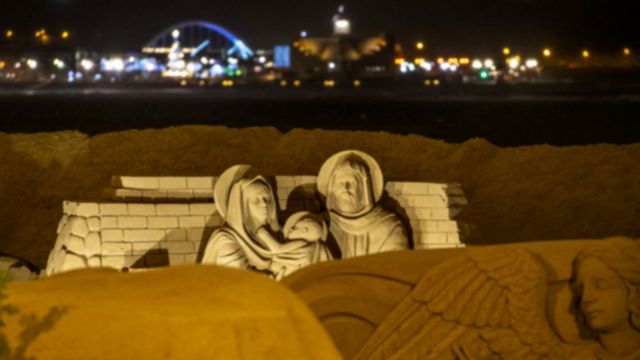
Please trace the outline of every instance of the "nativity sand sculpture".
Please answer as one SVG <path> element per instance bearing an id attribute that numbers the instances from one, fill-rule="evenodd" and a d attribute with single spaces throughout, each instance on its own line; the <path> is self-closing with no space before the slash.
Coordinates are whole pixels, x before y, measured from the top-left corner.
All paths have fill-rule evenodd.
<path id="1" fill-rule="evenodd" d="M 548 275 L 542 263 L 531 253 L 524 249 L 497 251 L 493 249 L 470 251 L 468 255 L 445 263 L 429 272 L 385 320 L 358 354 L 357 359 L 407 358 L 515 359 L 640 359 L 640 243 L 634 240 L 612 239 L 603 244 L 580 251 L 575 261 L 573 282 L 576 286 L 577 312 L 579 318 L 586 318 L 586 329 L 594 333 L 593 340 L 580 344 L 566 344 L 554 331 L 548 321 L 545 301 Z"/>
<path id="2" fill-rule="evenodd" d="M 354 150 L 348 150 L 336 154 L 329 158 L 322 166 L 319 172 L 317 184 L 318 192 L 324 197 L 329 217 L 331 234 L 335 239 L 341 251 L 343 259 L 389 251 L 409 249 L 407 233 L 402 223 L 396 215 L 382 208 L 379 203 L 384 190 L 384 180 L 382 172 L 377 162 L 369 155 L 363 152 Z"/>
<path id="3" fill-rule="evenodd" d="M 253 269 L 267 274 L 278 280 L 298 269 L 315 261 L 330 259 L 322 249 L 322 231 L 308 232 L 309 225 L 302 227 L 303 220 L 316 218 L 298 214 L 288 227 L 293 228 L 300 222 L 299 226 L 288 233 L 296 238 L 293 240 L 283 239 L 277 217 L 275 199 L 271 185 L 264 177 L 256 173 L 250 165 L 235 165 L 224 172 L 218 180 L 214 189 L 215 204 L 224 221 L 224 225 L 212 234 L 206 246 L 202 260 L 202 264 L 212 264 L 241 269 Z M 325 224 L 316 224 L 320 227 Z"/>

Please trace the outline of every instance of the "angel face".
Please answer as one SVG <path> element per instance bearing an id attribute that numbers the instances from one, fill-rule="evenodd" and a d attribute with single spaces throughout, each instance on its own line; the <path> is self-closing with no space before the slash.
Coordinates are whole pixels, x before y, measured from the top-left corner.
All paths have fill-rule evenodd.
<path id="1" fill-rule="evenodd" d="M 300 220 L 293 225 L 289 231 L 287 235 L 287 239 L 302 239 L 311 242 L 320 241 L 322 237 L 323 228 L 321 223 L 314 219 L 308 217 Z"/>
<path id="2" fill-rule="evenodd" d="M 577 274 L 577 283 L 579 287 L 581 295 L 580 309 L 587 320 L 588 324 L 593 330 L 606 332 L 614 331 L 621 327 L 628 325 L 629 319 L 628 291 L 623 280 L 611 269 L 602 262 L 594 258 L 589 258 L 584 261 L 579 268 Z"/>
<path id="3" fill-rule="evenodd" d="M 273 196 L 267 185 L 261 182 L 254 182 L 245 187 L 243 194 L 248 214 L 247 214 L 253 221 L 254 225 L 263 225 L 267 224 L 270 212 L 274 204 Z"/>
<path id="4" fill-rule="evenodd" d="M 367 204 L 364 204 L 365 192 L 365 182 L 361 174 L 348 167 L 341 167 L 335 171 L 331 190 L 333 193 L 336 210 L 344 214 L 351 214 L 359 212 Z"/>

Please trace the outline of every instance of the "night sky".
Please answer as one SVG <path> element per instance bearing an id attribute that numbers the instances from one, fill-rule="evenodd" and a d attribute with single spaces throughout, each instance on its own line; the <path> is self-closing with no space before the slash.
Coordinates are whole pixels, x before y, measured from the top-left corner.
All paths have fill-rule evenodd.
<path id="1" fill-rule="evenodd" d="M 524 52 L 536 52 L 543 46 L 551 46 L 558 52 L 573 53 L 586 46 L 593 51 L 618 53 L 623 46 L 640 47 L 640 27 L 637 13 L 630 10 L 629 1 L 550 0 L 421 0 L 376 1 L 372 0 L 344 0 L 344 4 L 356 35 L 376 35 L 384 31 L 396 34 L 401 41 L 412 42 L 423 39 L 432 54 L 490 54 L 505 44 Z M 177 22 L 192 19 L 208 20 L 225 27 L 237 35 L 253 48 L 269 48 L 278 43 L 288 42 L 304 29 L 313 37 L 330 34 L 330 20 L 340 2 L 301 0 L 291 1 L 279 0 L 263 1 L 249 0 L 231 1 L 201 0 L 160 1 L 142 0 L 2 0 L 0 26 L 32 35 L 38 26 L 54 30 L 69 28 L 80 45 L 89 49 L 104 50 L 139 50 L 143 44 L 163 29 Z"/>

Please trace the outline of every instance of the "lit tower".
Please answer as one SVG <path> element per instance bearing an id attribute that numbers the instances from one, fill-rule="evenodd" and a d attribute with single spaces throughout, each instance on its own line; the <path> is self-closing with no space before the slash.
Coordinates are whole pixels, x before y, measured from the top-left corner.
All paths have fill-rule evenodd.
<path id="1" fill-rule="evenodd" d="M 340 5 L 338 8 L 338 12 L 333 18 L 333 29 L 334 35 L 350 35 L 351 31 L 350 21 L 344 16 L 344 5 Z"/>

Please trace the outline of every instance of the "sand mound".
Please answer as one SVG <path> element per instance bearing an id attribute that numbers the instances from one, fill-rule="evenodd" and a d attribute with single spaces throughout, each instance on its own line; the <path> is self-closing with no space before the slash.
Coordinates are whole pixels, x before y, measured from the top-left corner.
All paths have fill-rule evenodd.
<path id="1" fill-rule="evenodd" d="M 183 126 L 158 130 L 128 131 L 104 134 L 92 137 L 76 132 L 33 134 L 0 134 L 0 251 L 29 260 L 42 268 L 55 239 L 55 229 L 61 214 L 61 200 L 97 200 L 112 174 L 143 175 L 218 175 L 232 164 L 249 163 L 261 168 L 265 174 L 316 174 L 324 160 L 337 151 L 353 148 L 368 152 L 378 160 L 388 180 L 406 180 L 462 183 L 470 204 L 461 219 L 478 227 L 469 241 L 476 243 L 499 243 L 551 239 L 596 238 L 614 235 L 640 237 L 640 144 L 620 146 L 604 144 L 568 147 L 538 146 L 511 148 L 499 148 L 481 139 L 474 139 L 461 144 L 451 144 L 415 135 L 404 136 L 385 133 L 309 130 L 294 130 L 284 134 L 270 127 L 237 129 L 205 126 Z"/>
<path id="2" fill-rule="evenodd" d="M 56 359 L 297 359 L 337 359 L 339 356 L 329 337 L 306 305 L 287 289 L 267 278 L 253 273 L 212 266 L 172 267 L 146 273 L 126 274 L 104 269 L 76 271 L 38 281 L 9 285 L 7 302 L 18 309 L 18 313 L 7 317 L 7 340 L 15 358 Z"/>

